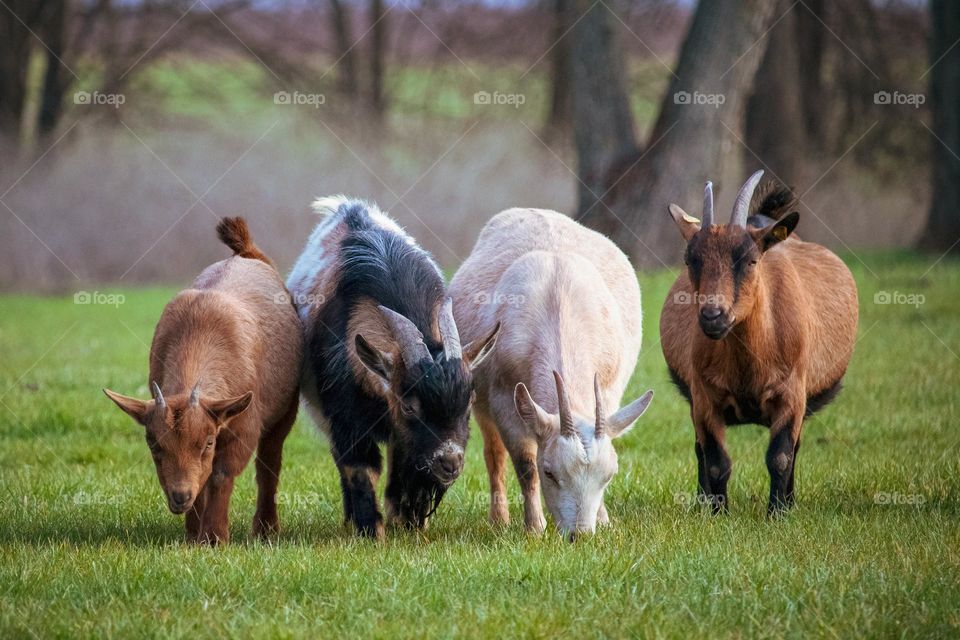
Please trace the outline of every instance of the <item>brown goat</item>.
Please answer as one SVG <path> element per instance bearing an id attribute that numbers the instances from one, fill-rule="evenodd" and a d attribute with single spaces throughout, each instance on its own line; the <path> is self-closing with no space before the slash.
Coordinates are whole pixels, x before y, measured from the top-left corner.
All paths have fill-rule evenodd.
<path id="1" fill-rule="evenodd" d="M 256 447 L 258 501 L 252 530 L 261 538 L 279 529 L 276 496 L 280 470 L 282 445 L 295 420 L 298 407 L 298 385 L 303 341 L 300 323 L 279 273 L 252 241 L 243 218 L 223 218 L 217 228 L 219 237 L 236 255 L 207 267 L 189 289 L 180 292 L 166 307 L 157 326 L 150 353 L 150 376 L 153 399 L 146 401 L 104 390 L 108 397 L 143 427 L 171 513 L 185 513 L 187 541 L 215 544 L 229 541 L 228 507 L 236 476 L 242 472 Z"/>
<path id="2" fill-rule="evenodd" d="M 768 512 L 771 516 L 794 504 L 794 468 L 805 418 L 832 400 L 838 392 L 854 347 L 858 318 L 857 290 L 852 276 L 842 260 L 825 248 L 790 236 L 800 217 L 796 211 L 780 217 L 796 201 L 788 189 L 770 189 L 755 215 L 748 217 L 752 197 L 763 171 L 752 175 L 738 193 L 730 225 L 713 224 L 713 187 L 707 182 L 702 223 L 671 204 L 669 210 L 687 244 L 686 257 L 687 270 L 677 278 L 666 299 L 660 321 L 662 348 L 675 384 L 690 403 L 696 438 L 699 490 L 716 512 L 727 510 L 727 484 L 733 465 L 724 445 L 727 424 L 756 423 L 770 428 L 770 444 L 765 458 L 771 479 Z"/>

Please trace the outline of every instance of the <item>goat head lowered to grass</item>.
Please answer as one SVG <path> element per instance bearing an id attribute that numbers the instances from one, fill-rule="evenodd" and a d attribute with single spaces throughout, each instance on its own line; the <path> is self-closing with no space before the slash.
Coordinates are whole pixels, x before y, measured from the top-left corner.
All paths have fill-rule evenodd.
<path id="1" fill-rule="evenodd" d="M 385 495 L 387 518 L 414 529 L 423 527 L 463 468 L 472 390 L 472 368 L 482 361 L 496 337 L 495 332 L 462 346 L 442 275 L 436 263 L 394 221 L 372 204 L 337 196 L 318 200 L 313 208 L 321 218 L 287 280 L 305 327 L 308 355 L 302 384 L 308 412 L 328 437 L 341 480 L 345 518 L 362 537 L 384 538 L 384 520 L 377 505 L 376 486 L 381 470 L 380 443 L 388 443 L 389 472 Z"/>
<path id="2" fill-rule="evenodd" d="M 714 223 L 712 184 L 706 183 L 703 220 L 697 220 L 672 203 L 668 210 L 686 242 L 686 271 L 677 278 L 665 301 L 660 322 L 662 349 L 674 383 L 690 403 L 695 433 L 699 491 L 718 512 L 728 509 L 727 486 L 733 465 L 724 445 L 726 425 L 757 422 L 770 428 L 770 441 L 765 460 L 770 474 L 769 514 L 779 513 L 794 504 L 794 471 L 805 419 L 836 397 L 854 348 L 858 318 L 857 289 L 847 265 L 825 247 L 790 236 L 800 219 L 796 211 L 788 213 L 796 201 L 788 188 L 768 186 L 751 215 L 751 202 L 763 172 L 759 170 L 748 179 L 737 195 L 729 225 Z"/>
<path id="3" fill-rule="evenodd" d="M 279 529 L 276 499 L 283 443 L 295 420 L 298 406 L 298 383 L 303 343 L 300 323 L 277 270 L 252 241 L 243 218 L 223 218 L 217 229 L 220 238 L 236 255 L 205 268 L 190 288 L 179 293 L 165 308 L 156 329 L 150 355 L 151 401 L 132 398 L 104 389 L 109 398 L 146 429 L 145 434 L 170 511 L 186 515 L 187 540 L 214 544 L 229 541 L 228 507 L 236 476 L 240 474 L 256 448 L 256 467 L 259 492 L 253 526 L 255 535 L 264 536 Z"/>
<path id="4" fill-rule="evenodd" d="M 508 451 L 523 491 L 525 525 L 528 531 L 542 532 L 546 524 L 540 501 L 541 492 L 558 528 L 572 538 L 609 521 L 603 495 L 619 464 L 612 440 L 625 434 L 650 403 L 652 391 L 609 415 L 606 408 L 617 408 L 636 364 L 641 341 L 640 287 L 626 256 L 607 238 L 556 212 L 536 209 L 510 209 L 492 218 L 482 231 L 474 249 L 450 283 L 457 322 L 466 339 L 476 339 L 501 326 L 495 350 L 475 373 L 477 400 L 473 411 L 484 437 L 484 453 L 490 481 L 490 519 L 496 523 L 506 523 L 509 517 L 505 489 L 505 462 Z"/>

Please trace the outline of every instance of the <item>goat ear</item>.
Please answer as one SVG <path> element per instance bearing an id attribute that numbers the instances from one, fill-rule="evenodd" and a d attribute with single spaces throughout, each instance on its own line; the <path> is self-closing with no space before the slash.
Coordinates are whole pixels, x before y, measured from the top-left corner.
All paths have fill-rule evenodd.
<path id="1" fill-rule="evenodd" d="M 518 383 L 515 388 L 514 400 L 516 411 L 525 425 L 538 439 L 542 439 L 550 433 L 553 427 L 551 415 L 545 411 L 532 399 L 526 386 L 522 383 Z"/>
<path id="2" fill-rule="evenodd" d="M 483 339 L 478 339 L 471 342 L 466 345 L 463 350 L 463 356 L 464 360 L 472 371 L 481 365 L 494 349 L 501 326 L 501 322 L 498 322 L 490 335 Z"/>
<path id="3" fill-rule="evenodd" d="M 379 351 L 370 345 L 362 335 L 357 334 L 355 340 L 355 346 L 358 358 L 365 367 L 389 384 L 392 370 L 392 366 L 387 358 Z"/>
<path id="4" fill-rule="evenodd" d="M 780 242 L 787 239 L 797 226 L 799 219 L 799 212 L 792 212 L 773 224 L 761 229 L 753 231 L 754 237 L 762 253 L 766 251 Z"/>
<path id="5" fill-rule="evenodd" d="M 613 414 L 608 417 L 606 423 L 606 430 L 611 439 L 619 437 L 627 433 L 632 427 L 640 416 L 646 411 L 650 404 L 653 396 L 653 390 L 649 390 L 638 399 L 623 407 Z"/>
<path id="6" fill-rule="evenodd" d="M 253 392 L 249 391 L 244 394 L 237 397 L 214 401 L 207 401 L 201 400 L 201 403 L 204 408 L 217 423 L 221 425 L 244 412 L 250 406 L 253 396 Z"/>
<path id="7" fill-rule="evenodd" d="M 701 221 L 687 214 L 682 208 L 675 204 L 670 204 L 668 208 L 669 213 L 677 225 L 685 241 L 689 241 L 701 228 Z"/>
<path id="8" fill-rule="evenodd" d="M 152 405 L 152 401 L 145 401 L 116 393 L 104 387 L 103 391 L 117 406 L 131 417 L 139 424 L 145 426 L 146 422 L 146 415 Z"/>

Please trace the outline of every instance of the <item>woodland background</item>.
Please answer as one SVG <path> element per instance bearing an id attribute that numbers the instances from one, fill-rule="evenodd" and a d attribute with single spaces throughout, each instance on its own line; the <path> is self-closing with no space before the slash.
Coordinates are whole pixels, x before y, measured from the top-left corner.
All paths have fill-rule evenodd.
<path id="1" fill-rule="evenodd" d="M 342 192 L 372 200 L 395 216 L 447 267 L 459 265 L 488 217 L 509 206 L 532 206 L 558 209 L 613 237 L 641 269 L 677 264 L 682 246 L 664 211 L 674 201 L 697 215 L 704 180 L 713 179 L 724 212 L 742 178 L 760 167 L 802 195 L 800 235 L 840 250 L 919 246 L 935 260 L 957 247 L 960 234 L 960 9 L 955 3 L 896 0 L 727 0 L 697 4 L 662 0 L 397 1 L 375 0 L 3 0 L 0 17 L 0 281 L 2 289 L 68 291 L 89 283 L 182 282 L 225 253 L 212 234 L 216 218 L 235 214 L 249 217 L 258 241 L 286 270 L 314 224 L 307 205 L 316 196 Z"/>

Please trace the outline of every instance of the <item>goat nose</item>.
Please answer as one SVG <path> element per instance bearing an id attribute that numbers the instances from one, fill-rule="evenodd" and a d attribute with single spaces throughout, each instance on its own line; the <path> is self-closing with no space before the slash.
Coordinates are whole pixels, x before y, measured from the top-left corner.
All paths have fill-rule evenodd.
<path id="1" fill-rule="evenodd" d="M 191 498 L 191 493 L 188 491 L 172 491 L 170 495 L 172 502 L 176 505 L 181 506 L 186 504 Z"/>
<path id="2" fill-rule="evenodd" d="M 463 452 L 456 452 L 444 455 L 440 460 L 440 466 L 444 473 L 451 476 L 459 474 L 463 465 Z"/>
<path id="3" fill-rule="evenodd" d="M 706 305 L 700 308 L 700 313 L 703 319 L 711 321 L 715 320 L 721 316 L 722 312 L 719 306 L 713 305 Z"/>

